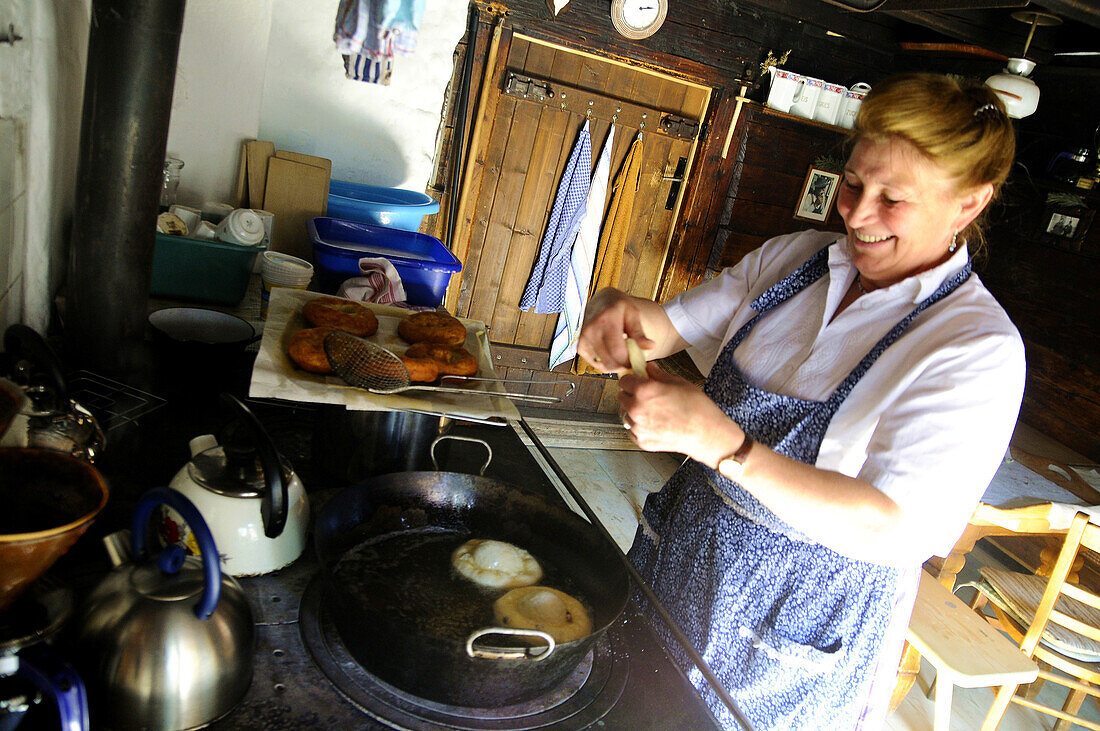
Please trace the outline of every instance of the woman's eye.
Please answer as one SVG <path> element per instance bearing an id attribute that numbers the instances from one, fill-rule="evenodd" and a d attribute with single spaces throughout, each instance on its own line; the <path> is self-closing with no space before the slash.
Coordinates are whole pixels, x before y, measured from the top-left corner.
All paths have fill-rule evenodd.
<path id="1" fill-rule="evenodd" d="M 843 185 L 847 188 L 851 190 L 858 190 L 861 186 L 856 182 L 852 181 L 845 178 L 843 181 Z"/>
<path id="2" fill-rule="evenodd" d="M 900 202 L 900 200 L 896 200 L 884 195 L 882 198 L 883 201 L 886 205 L 891 206 L 895 205 Z"/>

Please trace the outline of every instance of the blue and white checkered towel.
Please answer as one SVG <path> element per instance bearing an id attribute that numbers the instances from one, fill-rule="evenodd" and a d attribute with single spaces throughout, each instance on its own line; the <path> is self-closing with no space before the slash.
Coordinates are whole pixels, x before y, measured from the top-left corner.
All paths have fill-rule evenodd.
<path id="1" fill-rule="evenodd" d="M 571 154 L 560 182 L 549 220 L 534 267 L 519 303 L 521 309 L 543 314 L 559 312 L 563 310 L 567 274 L 569 270 L 571 251 L 585 213 L 591 178 L 591 138 L 587 119 Z"/>
<path id="2" fill-rule="evenodd" d="M 550 350 L 550 368 L 554 367 L 573 358 L 577 351 L 577 340 L 590 289 L 610 175 L 610 161 L 614 138 L 614 126 L 611 126 L 593 174 L 582 221 L 571 254 L 567 278 L 563 309 L 559 316 Z"/>

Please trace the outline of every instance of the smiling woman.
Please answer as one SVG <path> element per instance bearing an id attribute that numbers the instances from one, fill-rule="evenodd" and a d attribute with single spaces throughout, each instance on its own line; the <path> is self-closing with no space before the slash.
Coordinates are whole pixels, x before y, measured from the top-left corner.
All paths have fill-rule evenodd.
<path id="1" fill-rule="evenodd" d="M 578 344 L 579 353 L 605 371 L 621 373 L 619 404 L 631 438 L 645 450 L 684 453 L 690 458 L 648 501 L 629 556 L 757 729 L 875 728 L 885 714 L 923 560 L 950 550 L 1002 459 L 1019 407 L 1024 378 L 1023 346 L 1014 325 L 972 271 L 965 239 L 976 235 L 975 221 L 1003 180 L 1012 160 L 1012 127 L 992 91 L 932 75 L 909 75 L 880 81 L 861 106 L 837 202 L 848 235 L 808 231 L 772 239 L 718 276 L 662 305 L 608 289 L 592 297 Z M 624 337 L 636 339 L 651 361 L 685 349 L 707 379 L 702 389 L 650 366 L 644 375 L 630 374 Z M 808 209 L 825 208 L 812 169 L 802 196 Z M 709 687 L 695 683 L 723 724 L 736 724 Z"/>

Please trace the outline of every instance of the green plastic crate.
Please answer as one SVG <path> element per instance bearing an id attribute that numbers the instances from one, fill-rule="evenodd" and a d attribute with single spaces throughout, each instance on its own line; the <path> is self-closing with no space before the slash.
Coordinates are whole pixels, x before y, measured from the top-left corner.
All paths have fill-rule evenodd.
<path id="1" fill-rule="evenodd" d="M 157 233 L 155 244 L 150 291 L 153 296 L 230 305 L 239 303 L 246 293 L 255 258 L 264 248 L 230 243 L 217 240 L 207 240 Z"/>

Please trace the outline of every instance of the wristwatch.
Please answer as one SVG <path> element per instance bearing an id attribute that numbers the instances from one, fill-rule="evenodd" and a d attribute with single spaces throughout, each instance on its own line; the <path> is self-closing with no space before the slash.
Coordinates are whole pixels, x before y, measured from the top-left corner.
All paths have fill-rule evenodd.
<path id="1" fill-rule="evenodd" d="M 734 453 L 720 460 L 717 466 L 717 471 L 724 476 L 730 479 L 736 479 L 740 478 L 744 470 L 744 464 L 751 449 L 755 441 L 746 433 L 743 442 Z"/>

